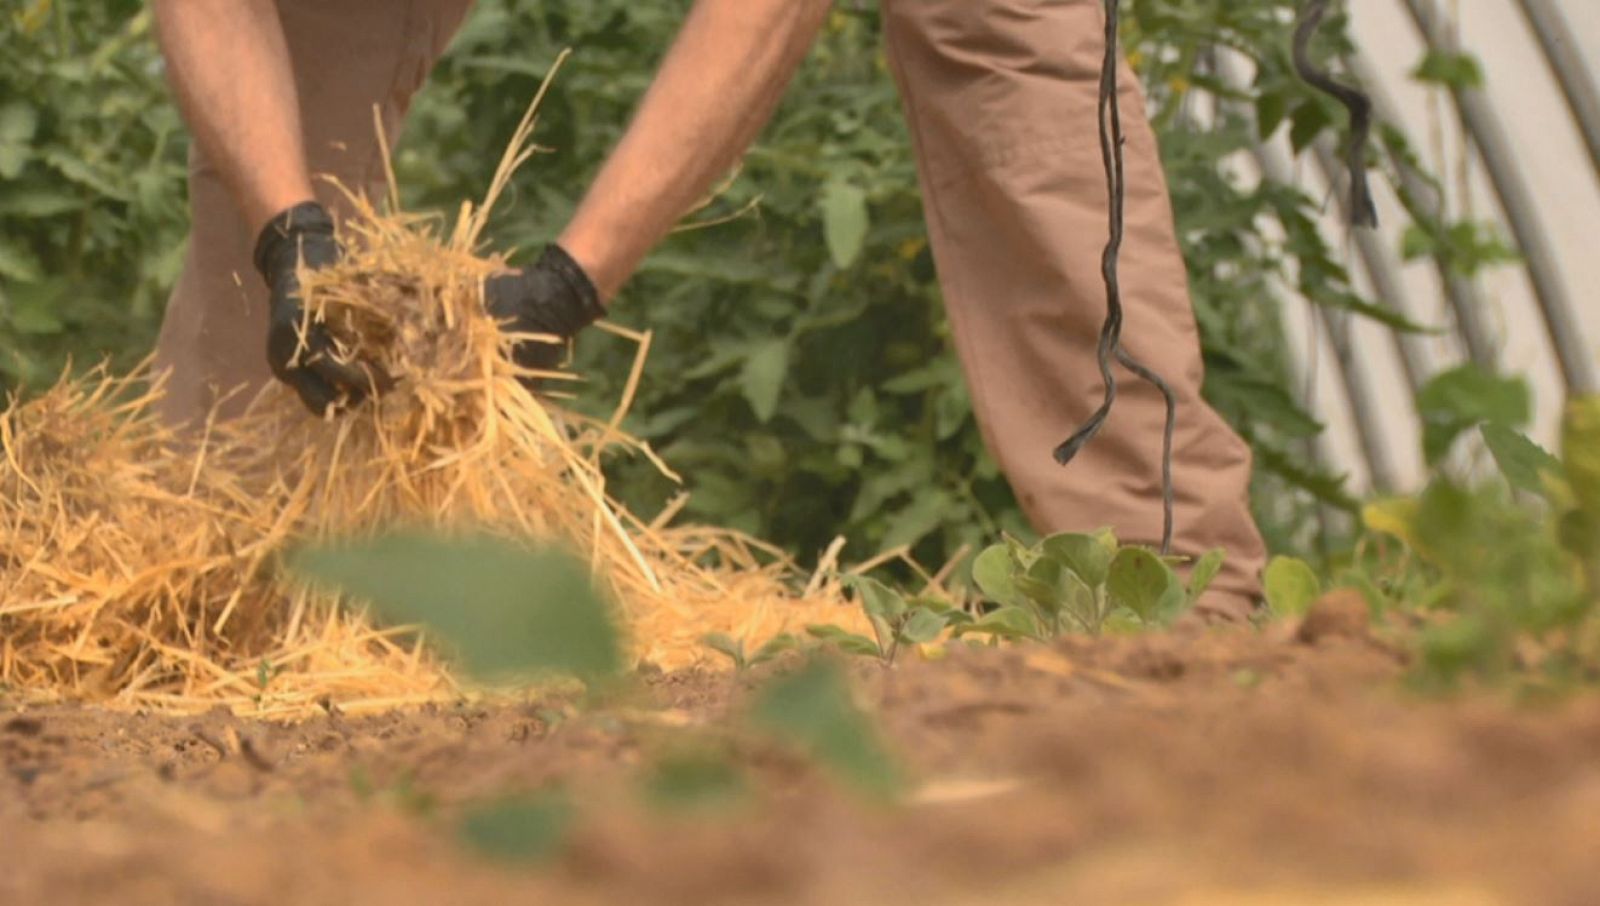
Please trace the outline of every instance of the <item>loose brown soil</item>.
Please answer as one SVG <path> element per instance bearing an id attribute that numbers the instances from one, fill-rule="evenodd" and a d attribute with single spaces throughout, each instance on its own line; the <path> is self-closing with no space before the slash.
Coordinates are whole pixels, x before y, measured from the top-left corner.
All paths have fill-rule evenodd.
<path id="1" fill-rule="evenodd" d="M 744 805 L 694 818 L 651 813 L 634 792 L 642 764 L 690 736 L 718 735 L 758 679 L 705 672 L 648 677 L 634 701 L 581 715 L 560 697 L 529 704 L 443 708 L 358 719 L 332 714 L 293 726 L 245 722 L 221 713 L 185 718 L 0 703 L 0 903 L 249 904 L 751 903 L 1254 904 L 1594 904 L 1600 898 L 1600 701 L 1590 696 L 1534 709 L 1484 697 L 1427 702 L 1400 691 L 1401 658 L 1358 625 L 1327 619 L 1302 627 L 1217 631 L 954 653 L 942 660 L 861 669 L 861 689 L 919 784 L 912 802 L 892 809 L 852 802 L 783 754 L 733 742 L 760 782 Z M 469 804 L 558 782 L 574 791 L 581 817 L 564 851 L 541 868 L 506 868 L 475 857 L 456 844 L 456 819 Z"/>

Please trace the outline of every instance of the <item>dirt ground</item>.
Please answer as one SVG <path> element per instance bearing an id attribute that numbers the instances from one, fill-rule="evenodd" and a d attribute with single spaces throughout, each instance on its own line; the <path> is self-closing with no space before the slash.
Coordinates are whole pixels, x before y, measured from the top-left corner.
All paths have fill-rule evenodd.
<path id="1" fill-rule="evenodd" d="M 466 704 L 357 720 L 334 713 L 293 726 L 252 723 L 217 713 L 190 718 L 0 704 L 0 904 L 666 903 L 1341 904 L 1580 906 L 1600 901 L 1600 699 L 1588 696 L 1531 709 L 1487 697 L 1427 702 L 1401 689 L 1402 657 L 1359 627 L 1321 618 L 1308 625 L 1059 643 L 1052 647 L 958 651 L 941 660 L 861 667 L 861 693 L 916 778 L 916 794 L 895 809 L 851 801 L 795 761 L 764 750 L 741 753 L 760 781 L 743 804 L 692 817 L 651 812 L 634 792 L 642 765 L 676 740 L 724 725 L 758 679 L 710 672 L 651 676 L 629 705 L 579 714 L 561 699 L 488 707 Z M 539 868 L 508 868 L 463 850 L 454 831 L 467 804 L 564 782 L 579 805 L 574 832 L 556 857 Z"/>

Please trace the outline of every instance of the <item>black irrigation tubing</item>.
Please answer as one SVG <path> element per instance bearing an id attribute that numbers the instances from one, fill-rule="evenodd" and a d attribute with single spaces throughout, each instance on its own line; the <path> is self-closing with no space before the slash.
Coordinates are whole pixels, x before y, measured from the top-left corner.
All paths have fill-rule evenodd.
<path id="1" fill-rule="evenodd" d="M 1176 396 L 1163 378 L 1130 355 L 1120 342 L 1124 316 L 1121 298 L 1118 265 L 1124 234 L 1125 182 L 1124 137 L 1118 93 L 1120 0 L 1105 0 L 1105 49 L 1099 93 L 1099 134 L 1108 190 L 1110 234 L 1102 259 L 1102 273 L 1107 293 L 1107 313 L 1097 346 L 1097 363 L 1105 387 L 1103 403 L 1076 432 L 1054 450 L 1054 459 L 1065 467 L 1104 426 L 1116 401 L 1117 385 L 1111 364 L 1113 360 L 1156 387 L 1164 398 L 1166 411 L 1162 460 L 1163 527 L 1161 554 L 1170 554 L 1174 533 L 1175 493 L 1172 468 L 1177 406 Z"/>
<path id="2" fill-rule="evenodd" d="M 1361 91 L 1338 82 L 1326 71 L 1316 66 L 1311 59 L 1310 46 L 1327 13 L 1329 0 L 1305 0 L 1294 34 L 1293 49 L 1293 63 L 1298 74 L 1308 84 L 1339 101 L 1349 111 L 1350 133 L 1344 153 L 1346 167 L 1351 181 L 1350 200 L 1347 209 L 1351 226 L 1370 228 L 1378 226 L 1378 215 L 1367 172 L 1367 153 L 1373 122 L 1373 105 L 1371 99 Z"/>

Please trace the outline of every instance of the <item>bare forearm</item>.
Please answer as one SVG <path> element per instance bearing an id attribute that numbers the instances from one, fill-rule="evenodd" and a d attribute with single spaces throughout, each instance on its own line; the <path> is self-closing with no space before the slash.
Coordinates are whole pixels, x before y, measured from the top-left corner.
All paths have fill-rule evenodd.
<path id="1" fill-rule="evenodd" d="M 313 197 L 304 150 L 293 73 L 275 3 L 270 0 L 153 0 L 152 6 L 169 79 L 192 132 L 204 153 L 218 166 L 249 223 L 258 228 L 284 209 Z"/>
<path id="2" fill-rule="evenodd" d="M 583 265 L 606 299 L 614 295 L 649 251 L 740 157 L 770 118 L 830 9 L 826 0 L 698 0 L 625 135 L 609 159 L 559 241 Z"/>

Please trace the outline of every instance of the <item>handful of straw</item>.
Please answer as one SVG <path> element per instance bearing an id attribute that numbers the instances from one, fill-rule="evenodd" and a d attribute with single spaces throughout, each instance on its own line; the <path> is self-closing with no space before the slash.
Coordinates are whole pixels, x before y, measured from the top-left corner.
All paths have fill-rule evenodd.
<path id="1" fill-rule="evenodd" d="M 27 692 L 181 710 L 227 705 L 241 712 L 292 716 L 334 702 L 347 711 L 385 708 L 460 694 L 449 674 L 407 627 L 375 628 L 358 608 L 279 576 L 276 559 L 289 543 L 357 536 L 399 524 L 561 543 L 583 554 L 619 603 L 636 660 L 672 670 L 704 661 L 703 636 L 720 632 L 755 644 L 814 622 L 853 622 L 837 584 L 819 574 L 800 592 L 802 577 L 782 553 L 733 532 L 669 525 L 677 506 L 647 523 L 608 497 L 599 457 L 612 448 L 631 450 L 671 474 L 646 446 L 618 429 L 642 370 L 649 336 L 611 328 L 640 342 L 633 373 L 615 416 L 603 422 L 560 411 L 522 384 L 528 376 L 507 354 L 512 342 L 483 306 L 483 279 L 506 265 L 479 252 L 488 210 L 533 149 L 529 143 L 540 99 L 536 98 L 505 154 L 483 206 L 465 205 L 442 238 L 438 220 L 376 209 L 362 198 L 340 230 L 347 257 L 334 267 L 301 275 L 309 316 L 327 322 L 344 351 L 394 381 L 385 393 L 338 421 L 311 420 L 281 388 L 268 388 L 238 420 L 211 422 L 195 436 L 176 434 L 154 414 L 161 381 L 145 373 L 67 377 L 45 394 L 0 413 L 0 566 L 0 683 Z"/>

